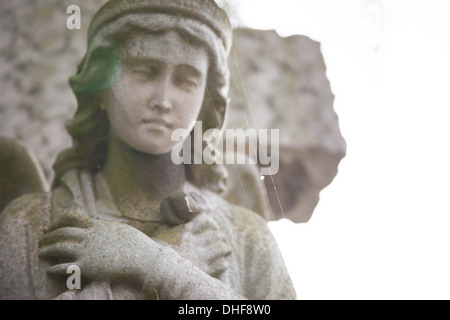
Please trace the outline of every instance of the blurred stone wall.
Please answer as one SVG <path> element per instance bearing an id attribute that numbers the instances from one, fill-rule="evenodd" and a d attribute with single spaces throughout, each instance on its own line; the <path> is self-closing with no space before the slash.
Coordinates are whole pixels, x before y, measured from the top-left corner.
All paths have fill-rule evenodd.
<path id="1" fill-rule="evenodd" d="M 345 143 L 340 133 L 336 114 L 333 110 L 333 95 L 326 77 L 325 66 L 319 44 L 303 36 L 281 38 L 275 32 L 238 29 L 235 33 L 235 43 L 230 60 L 231 78 L 231 109 L 229 121 L 229 128 L 268 128 L 280 129 L 280 172 L 265 181 L 275 220 L 284 216 L 297 222 L 308 221 L 317 203 L 320 190 L 330 183 L 337 172 L 337 165 L 345 153 Z M 0 99 L 0 136 L 17 138 L 30 148 L 41 162 L 48 179 L 53 177 L 51 166 L 58 152 L 72 144 L 64 127 L 65 121 L 71 117 L 76 108 L 76 100 L 68 84 L 68 78 L 76 72 L 76 68 L 86 50 L 86 36 L 89 22 L 94 14 L 107 0 L 16 0 L 0 2 L 0 85 L 2 92 Z M 66 12 L 68 5 L 78 5 L 81 9 L 81 30 L 68 30 L 65 24 L 69 16 Z M 236 182 L 236 177 L 231 177 L 240 195 L 242 186 Z M 237 199 L 245 206 L 246 201 Z"/>
<path id="2" fill-rule="evenodd" d="M 76 100 L 68 84 L 68 78 L 73 75 L 86 50 L 86 38 L 89 22 L 94 14 L 107 0 L 15 0 L 13 1 L 0 1 L 0 85 L 2 93 L 0 100 L 0 136 L 15 137 L 31 148 L 42 163 L 45 173 L 50 179 L 53 175 L 51 166 L 58 152 L 71 145 L 71 141 L 64 127 L 64 123 L 76 111 Z M 69 16 L 66 12 L 69 5 L 78 5 L 81 9 L 81 30 L 69 30 L 65 24 Z"/>
<path id="3" fill-rule="evenodd" d="M 319 192 L 332 182 L 337 173 L 338 164 L 346 152 L 346 144 L 340 132 L 338 118 L 333 108 L 334 97 L 326 73 L 326 67 L 320 49 L 320 44 L 304 36 L 281 37 L 274 31 L 265 31 L 246 29 L 236 29 L 234 35 L 234 44 L 229 63 L 232 74 L 230 95 L 231 105 L 228 126 L 235 128 L 279 129 L 280 166 L 278 174 L 264 179 L 272 210 L 273 219 L 288 218 L 296 222 L 307 222 L 319 200 Z"/>

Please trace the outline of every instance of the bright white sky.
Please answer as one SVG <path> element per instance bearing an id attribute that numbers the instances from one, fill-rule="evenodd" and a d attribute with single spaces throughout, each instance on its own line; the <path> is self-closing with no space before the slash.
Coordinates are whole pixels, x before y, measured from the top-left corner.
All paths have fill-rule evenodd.
<path id="1" fill-rule="evenodd" d="M 336 96 L 335 108 L 340 118 L 341 130 L 348 144 L 348 154 L 339 167 L 340 172 L 334 182 L 321 193 L 321 200 L 309 223 L 296 225 L 287 221 L 270 224 L 284 256 L 300 299 L 450 299 L 450 124 L 450 0 L 386 0 L 236 0 L 242 21 L 246 26 L 259 29 L 275 29 L 283 36 L 302 33 L 322 43 L 322 48 L 333 92 Z"/>

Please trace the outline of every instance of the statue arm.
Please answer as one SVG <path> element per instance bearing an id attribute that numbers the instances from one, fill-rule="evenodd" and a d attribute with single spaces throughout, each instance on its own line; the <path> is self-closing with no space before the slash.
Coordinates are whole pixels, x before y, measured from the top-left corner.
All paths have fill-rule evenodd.
<path id="1" fill-rule="evenodd" d="M 193 264 L 168 247 L 159 245 L 150 238 L 138 230 L 128 225 L 71 214 L 65 216 L 39 241 L 40 247 L 39 256 L 44 259 L 51 260 L 60 257 L 65 257 L 68 262 L 54 265 L 48 269 L 48 274 L 59 275 L 64 275 L 69 265 L 75 264 L 79 266 L 82 277 L 102 282 L 121 282 L 133 284 L 142 289 L 147 298 L 153 298 L 157 295 L 161 299 L 173 300 L 177 299 L 196 300 L 225 299 L 230 300 L 245 299 L 220 281 L 208 275 Z"/>
<path id="2" fill-rule="evenodd" d="M 233 255 L 240 256 L 239 270 L 234 270 L 241 275 L 240 295 L 225 284 L 209 275 L 168 247 L 159 245 L 146 235 L 129 225 L 99 220 L 73 214 L 68 215 L 53 227 L 53 231 L 40 239 L 40 258 L 49 259 L 63 256 L 69 259 L 70 263 L 79 265 L 82 276 L 98 281 L 123 281 L 137 285 L 150 298 L 157 296 L 162 299 L 230 299 L 263 299 L 295 299 L 295 292 L 277 245 L 265 221 L 255 214 L 241 208 L 234 218 L 233 228 L 237 228 L 229 236 L 235 244 Z M 61 264 L 50 267 L 49 273 L 64 275 L 68 264 Z"/>
<path id="3" fill-rule="evenodd" d="M 158 273 L 160 276 L 155 283 L 154 274 L 143 274 L 144 291 L 148 297 L 157 293 L 157 294 L 165 299 L 174 300 L 242 300 L 246 299 L 230 288 L 222 282 L 210 276 L 201 270 L 189 261 L 183 258 L 173 250 L 166 246 L 160 248 L 160 254 L 158 258 L 160 271 Z M 146 260 L 152 264 L 151 260 Z M 145 269 L 150 270 L 150 267 Z"/>
<path id="4" fill-rule="evenodd" d="M 156 282 L 158 286 L 146 285 L 152 282 L 143 278 L 142 283 L 146 284 L 145 288 L 147 295 L 156 292 L 167 299 L 215 299 L 224 299 L 228 300 L 241 299 L 268 300 L 287 300 L 296 299 L 296 294 L 279 248 L 265 220 L 255 213 L 240 207 L 234 206 L 232 210 L 232 234 L 229 234 L 230 241 L 235 243 L 233 255 L 239 256 L 241 270 L 237 270 L 241 275 L 242 296 L 222 282 L 210 276 L 168 247 L 161 247 L 161 252 L 158 259 L 162 277 Z M 155 279 L 152 274 L 150 278 Z"/>

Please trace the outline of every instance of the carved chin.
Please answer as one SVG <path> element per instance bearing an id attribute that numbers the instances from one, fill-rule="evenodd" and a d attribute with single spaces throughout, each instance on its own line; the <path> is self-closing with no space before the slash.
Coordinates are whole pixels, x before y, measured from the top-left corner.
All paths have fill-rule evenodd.
<path id="1" fill-rule="evenodd" d="M 157 155 L 169 153 L 173 148 L 174 147 L 173 142 L 155 143 L 156 141 L 152 142 L 154 143 L 145 142 L 135 146 L 134 149 L 141 152 L 149 154 L 153 154 Z"/>

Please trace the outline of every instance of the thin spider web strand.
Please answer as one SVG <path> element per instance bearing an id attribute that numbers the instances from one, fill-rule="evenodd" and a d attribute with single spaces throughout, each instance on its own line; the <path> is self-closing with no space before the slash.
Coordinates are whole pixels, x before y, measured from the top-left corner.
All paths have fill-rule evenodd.
<path id="1" fill-rule="evenodd" d="M 236 58 L 236 54 L 234 48 L 232 48 L 232 54 L 233 58 L 232 60 L 236 66 L 236 68 L 238 72 L 238 76 L 245 95 L 246 103 L 250 112 L 250 116 L 254 123 L 254 115 L 252 105 L 251 105 L 247 90 L 241 73 L 239 65 Z M 281 202 L 278 192 L 277 188 L 274 181 L 272 172 L 270 168 L 268 168 L 270 174 L 271 180 L 275 193 L 283 218 L 286 218 Z M 265 151 L 262 147 L 262 142 L 258 139 L 261 148 L 260 149 L 264 153 L 264 157 L 268 158 L 267 157 L 267 155 Z M 250 127 L 248 122 L 248 118 L 246 116 L 246 122 L 248 127 Z M 272 220 L 274 217 L 272 211 L 270 210 L 272 216 Z M 255 151 L 255 156 L 256 154 L 256 149 Z"/>

